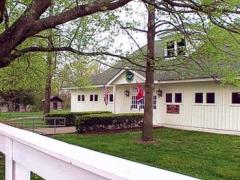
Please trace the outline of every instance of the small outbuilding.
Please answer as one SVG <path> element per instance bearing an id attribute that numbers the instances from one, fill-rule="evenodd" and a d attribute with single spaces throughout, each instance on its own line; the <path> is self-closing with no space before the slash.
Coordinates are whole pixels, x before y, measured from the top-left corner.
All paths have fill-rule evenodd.
<path id="1" fill-rule="evenodd" d="M 50 109 L 53 110 L 59 110 L 63 109 L 63 103 L 64 101 L 58 96 L 51 96 L 50 99 Z M 43 105 L 45 101 L 45 100 L 44 98 L 42 101 Z"/>

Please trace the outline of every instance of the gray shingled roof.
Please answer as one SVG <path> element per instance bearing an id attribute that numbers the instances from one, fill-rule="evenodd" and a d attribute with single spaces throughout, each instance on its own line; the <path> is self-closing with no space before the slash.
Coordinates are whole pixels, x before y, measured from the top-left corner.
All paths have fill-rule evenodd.
<path id="1" fill-rule="evenodd" d="M 91 77 L 91 83 L 94 85 L 104 85 L 108 83 L 111 79 L 121 71 L 121 69 L 110 68 L 105 71 L 99 74 L 95 75 Z"/>
<path id="2" fill-rule="evenodd" d="M 157 81 L 165 81 L 178 80 L 195 79 L 204 78 L 208 78 L 210 77 L 203 74 L 197 73 L 196 74 L 196 70 L 190 71 L 192 70 L 186 70 L 186 68 L 182 68 L 181 71 L 179 68 L 177 72 L 173 71 L 161 71 L 155 70 L 155 74 L 154 74 L 156 82 Z M 95 75 L 91 77 L 91 83 L 94 85 L 104 85 L 106 84 L 113 78 L 123 69 L 120 68 L 128 67 L 134 70 L 140 74 L 145 77 L 145 73 L 136 69 L 136 66 L 133 65 L 128 62 L 124 61 L 120 61 L 113 67 L 117 67 L 115 68 L 110 68 L 103 72 L 99 74 Z M 158 40 L 160 41 L 156 41 L 155 46 L 156 57 L 163 57 L 164 55 L 164 47 L 163 49 L 164 44 L 163 40 Z M 131 56 L 137 56 L 140 52 L 139 50 L 134 52 Z M 142 52 L 146 52 L 146 46 L 142 47 Z M 141 63 L 145 63 L 144 61 Z"/>

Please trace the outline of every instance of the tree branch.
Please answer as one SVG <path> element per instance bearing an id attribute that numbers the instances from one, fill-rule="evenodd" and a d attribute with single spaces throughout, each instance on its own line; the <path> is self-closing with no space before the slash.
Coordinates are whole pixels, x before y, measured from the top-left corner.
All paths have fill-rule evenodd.
<path id="1" fill-rule="evenodd" d="M 1 0 L 0 3 L 0 23 L 2 23 L 5 9 L 6 7 L 5 8 L 6 4 L 6 0 Z"/>

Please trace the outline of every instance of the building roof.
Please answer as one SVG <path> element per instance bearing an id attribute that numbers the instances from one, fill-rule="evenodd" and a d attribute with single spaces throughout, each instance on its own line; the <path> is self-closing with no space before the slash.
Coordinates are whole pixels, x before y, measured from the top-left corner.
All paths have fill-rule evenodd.
<path id="1" fill-rule="evenodd" d="M 58 96 L 50 96 L 50 99 L 51 101 L 56 100 L 62 102 L 64 101 Z M 42 99 L 42 101 L 45 101 L 45 99 Z"/>
<path id="2" fill-rule="evenodd" d="M 155 81 L 173 81 L 182 80 L 199 79 L 210 78 L 210 76 L 205 74 L 195 65 L 188 63 L 183 65 L 177 69 L 169 70 L 155 70 L 154 77 Z M 127 61 L 118 61 L 114 66 L 99 74 L 95 75 L 91 77 L 91 81 L 92 85 L 105 85 L 119 73 L 122 69 L 127 67 L 131 70 L 135 71 L 144 77 L 145 77 L 145 72 L 141 68 L 134 66 L 136 65 L 131 64 Z M 160 59 L 161 63 L 166 64 L 170 64 L 170 65 L 174 63 L 174 60 L 167 60 L 169 61 L 164 60 L 164 48 L 166 44 L 166 43 L 163 38 L 160 40 L 155 42 L 155 52 L 156 52 L 155 56 Z M 131 57 L 135 57 L 140 56 L 138 55 L 142 53 L 138 50 L 133 53 L 132 53 Z M 145 65 L 145 60 L 139 60 L 140 58 L 135 58 L 139 61 L 135 63 L 141 64 Z M 146 51 L 146 45 L 141 48 L 141 51 L 145 53 Z"/>
<path id="3" fill-rule="evenodd" d="M 104 85 L 106 84 L 115 76 L 122 70 L 120 69 L 110 68 L 105 71 L 101 73 L 91 77 L 91 83 L 94 85 Z"/>

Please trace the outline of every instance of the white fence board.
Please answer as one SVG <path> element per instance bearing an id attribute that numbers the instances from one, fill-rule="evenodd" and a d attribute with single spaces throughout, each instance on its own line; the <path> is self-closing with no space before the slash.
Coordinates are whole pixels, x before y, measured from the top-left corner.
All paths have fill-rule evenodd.
<path id="1" fill-rule="evenodd" d="M 110 179 L 115 180 L 131 179 L 142 180 L 174 179 L 183 180 L 193 179 L 193 178 L 175 173 L 141 164 L 119 158 L 94 151 L 72 145 L 62 142 L 30 132 L 5 125 L 0 123 L 0 135 L 6 138 L 5 144 L 6 166 L 6 174 L 7 180 L 29 179 L 29 172 L 31 171 L 48 180 L 75 180 L 79 179 L 96 180 Z"/>

